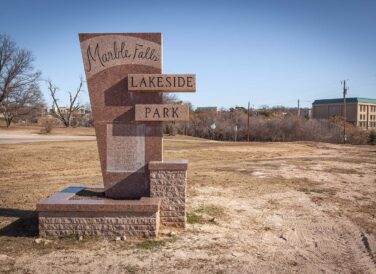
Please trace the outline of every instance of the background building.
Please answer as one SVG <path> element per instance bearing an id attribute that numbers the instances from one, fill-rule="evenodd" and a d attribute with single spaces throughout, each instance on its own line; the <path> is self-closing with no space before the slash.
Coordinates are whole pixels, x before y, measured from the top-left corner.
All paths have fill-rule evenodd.
<path id="1" fill-rule="evenodd" d="M 218 110 L 218 108 L 216 107 L 198 107 L 194 110 L 197 112 L 217 112 Z"/>
<path id="2" fill-rule="evenodd" d="M 353 125 L 368 129 L 371 128 L 376 128 L 376 99 L 360 98 L 357 97 L 353 98 L 346 98 L 346 118 L 347 122 L 354 124 Z M 343 98 L 339 98 L 335 99 L 323 99 L 314 101 L 312 107 L 312 117 L 315 119 L 328 119 L 332 117 L 343 117 L 344 111 L 344 103 Z"/>

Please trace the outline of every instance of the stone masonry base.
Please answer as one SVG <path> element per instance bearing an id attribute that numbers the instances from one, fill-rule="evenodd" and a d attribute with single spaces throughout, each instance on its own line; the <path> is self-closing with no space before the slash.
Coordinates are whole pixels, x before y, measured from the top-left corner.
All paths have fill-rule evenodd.
<path id="1" fill-rule="evenodd" d="M 122 236 L 142 238 L 157 237 L 158 232 L 157 227 L 158 213 L 132 213 L 102 212 L 98 213 L 92 212 L 39 212 L 39 233 L 41 237 L 61 237 L 73 235 L 80 236 L 106 236 L 111 237 Z"/>
<path id="2" fill-rule="evenodd" d="M 77 193 L 84 190 L 99 190 L 104 187 L 85 187 L 81 186 L 69 187 L 38 203 L 37 208 L 39 215 L 39 233 L 41 237 L 87 236 L 100 236 L 111 237 L 124 236 L 141 238 L 158 237 L 159 224 L 171 227 L 186 228 L 186 189 L 188 160 L 176 160 L 174 161 L 155 161 L 149 162 L 150 182 L 150 197 L 144 197 L 139 200 L 117 200 L 102 198 L 91 199 L 85 196 L 79 199 L 75 199 Z"/>
<path id="3" fill-rule="evenodd" d="M 187 173 L 188 161 L 184 160 L 176 160 L 172 161 L 161 161 L 163 162 L 155 161 L 149 162 L 150 182 L 150 196 L 152 197 L 161 199 L 160 219 L 161 224 L 165 226 L 185 228 L 186 224 L 186 191 Z"/>
<path id="4" fill-rule="evenodd" d="M 84 199 L 70 199 L 82 190 L 91 189 L 96 187 L 70 187 L 38 203 L 36 208 L 39 212 L 39 233 L 41 237 L 50 237 L 79 236 L 83 235 L 112 237 L 121 236 L 125 236 L 141 238 L 158 237 L 159 220 L 160 200 L 156 198 L 144 197 L 139 200 Z"/>

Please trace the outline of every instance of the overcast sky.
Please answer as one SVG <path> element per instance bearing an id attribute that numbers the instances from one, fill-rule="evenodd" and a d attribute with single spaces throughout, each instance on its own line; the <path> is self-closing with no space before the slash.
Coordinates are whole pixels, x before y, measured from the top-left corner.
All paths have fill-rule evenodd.
<path id="1" fill-rule="evenodd" d="M 216 106 L 220 107 L 245 106 L 249 100 L 256 107 L 262 105 L 275 105 L 296 106 L 298 98 L 303 106 L 310 106 L 314 99 L 333 98 L 340 97 L 342 93 L 340 80 L 349 79 L 349 97 L 363 97 L 376 98 L 376 1 L 357 0 L 351 1 L 318 0 L 276 1 L 103 1 L 38 1 L 0 0 L 0 32 L 10 35 L 19 46 L 31 50 L 36 58 L 35 67 L 41 70 L 45 79 L 50 79 L 63 90 L 74 90 L 84 72 L 77 33 L 94 32 L 163 32 L 163 73 L 197 73 L 197 93 L 178 95 L 181 99 L 191 101 L 194 106 Z M 80 99 L 81 103 L 89 102 L 87 91 Z M 46 85 L 42 84 L 42 89 L 46 95 Z"/>

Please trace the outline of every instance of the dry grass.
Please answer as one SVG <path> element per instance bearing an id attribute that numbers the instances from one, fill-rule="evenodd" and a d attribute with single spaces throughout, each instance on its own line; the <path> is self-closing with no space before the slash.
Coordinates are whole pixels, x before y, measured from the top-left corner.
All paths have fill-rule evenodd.
<path id="1" fill-rule="evenodd" d="M 65 135 L 74 136 L 95 136 L 95 132 L 94 128 L 87 128 L 83 127 L 73 128 L 58 127 L 54 127 L 52 131 L 47 135 L 60 135 L 67 136 Z M 0 133 L 15 133 L 36 134 L 42 134 L 41 131 L 42 127 L 40 126 L 16 126 L 12 125 L 10 128 L 2 127 L 0 124 Z"/>
<path id="2" fill-rule="evenodd" d="M 188 180 L 188 208 L 190 224 L 185 232 L 179 232 L 174 241 L 164 235 L 156 241 L 139 241 L 111 242 L 96 238 L 89 238 L 79 241 L 75 238 L 58 239 L 44 244 L 36 244 L 37 222 L 35 206 L 38 201 L 69 185 L 91 185 L 102 183 L 96 145 L 94 141 L 0 145 L 0 272 L 67 272 L 79 270 L 83 272 L 126 272 L 135 273 L 155 271 L 168 273 L 176 271 L 217 273 L 250 272 L 337 272 L 371 272 L 375 269 L 376 207 L 376 172 L 375 148 L 370 146 L 346 146 L 315 143 L 240 143 L 212 142 L 195 138 L 178 136 L 165 138 L 165 159 L 186 159 L 190 161 Z"/>

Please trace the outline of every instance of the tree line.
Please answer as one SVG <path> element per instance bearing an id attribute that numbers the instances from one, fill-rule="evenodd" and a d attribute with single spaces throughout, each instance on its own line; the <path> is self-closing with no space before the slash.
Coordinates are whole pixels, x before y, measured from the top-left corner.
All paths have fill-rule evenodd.
<path id="1" fill-rule="evenodd" d="M 45 102 L 40 88 L 41 78 L 41 72 L 34 68 L 34 56 L 29 50 L 18 47 L 15 41 L 11 39 L 8 35 L 0 33 L 0 114 L 2 114 L 8 128 L 12 122 L 23 118 L 31 120 L 33 122 L 37 121 L 41 114 L 41 112 L 45 107 Z M 78 103 L 78 95 L 83 92 L 83 81 L 81 77 L 77 90 L 73 92 L 69 92 L 69 104 L 62 113 L 58 97 L 59 88 L 55 86 L 51 80 L 47 80 L 48 89 L 53 103 L 52 114 L 54 118 L 50 117 L 49 123 L 56 123 L 55 119 L 60 121 L 60 123 L 67 127 L 71 126 L 74 119 L 74 113 L 81 107 Z"/>
<path id="2" fill-rule="evenodd" d="M 249 119 L 249 128 L 248 125 L 248 112 L 243 108 L 232 108 L 228 110 L 223 109 L 217 112 L 200 112 L 194 111 L 190 113 L 190 119 L 188 123 L 167 123 L 164 128 L 164 133 L 172 135 L 181 134 L 197 137 L 222 141 L 247 141 L 249 136 L 249 141 L 272 142 L 309 141 L 313 141 L 333 143 L 343 143 L 344 138 L 343 131 L 344 124 L 342 118 L 337 117 L 327 120 L 308 119 L 310 117 L 298 116 L 296 109 L 280 108 L 263 109 L 256 111 L 251 111 Z M 369 132 L 347 123 L 346 126 L 346 142 L 352 144 L 359 144 L 376 143 L 376 131 Z"/>

